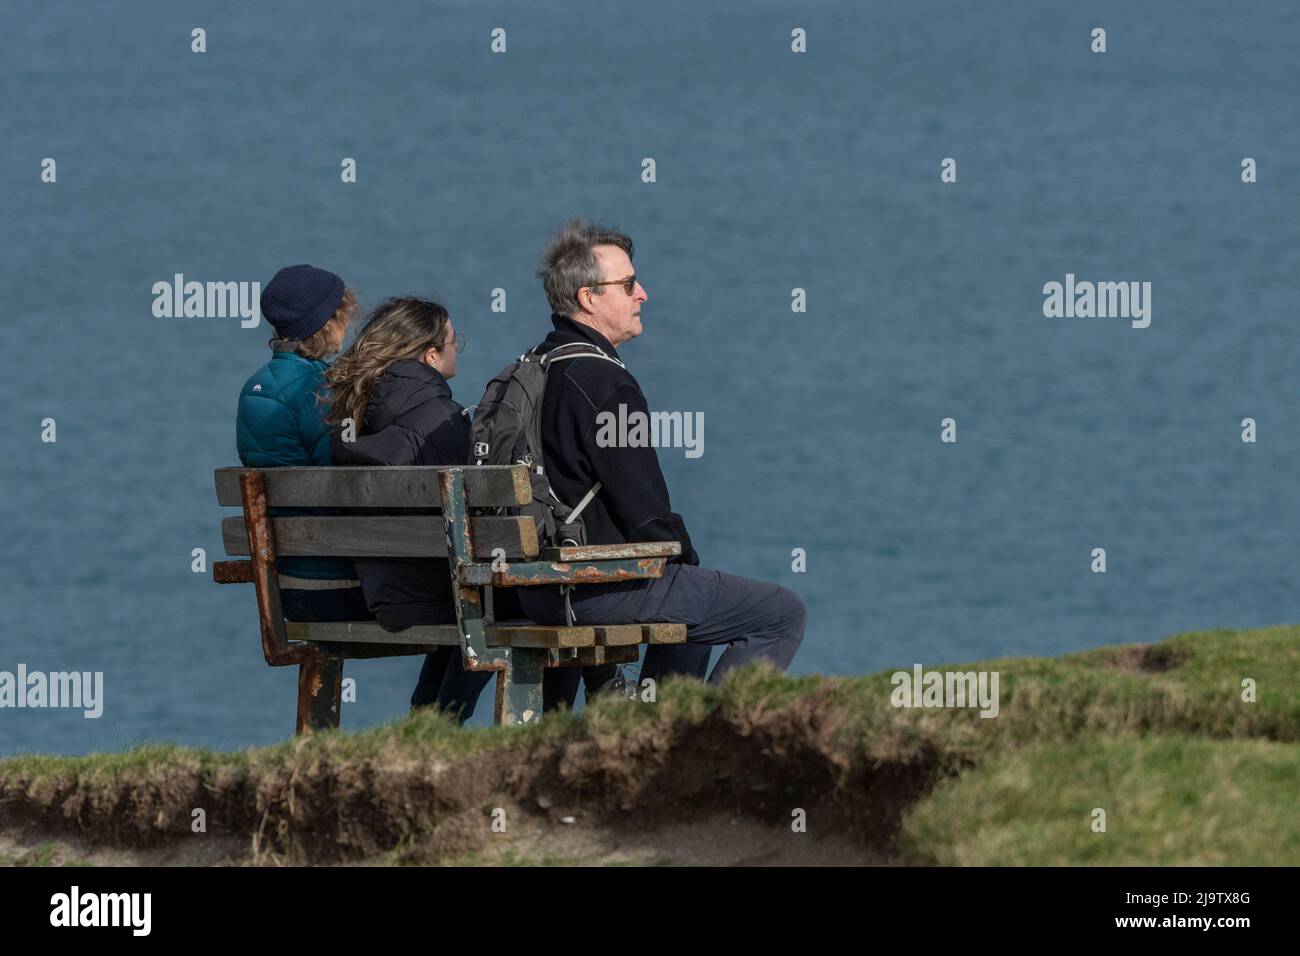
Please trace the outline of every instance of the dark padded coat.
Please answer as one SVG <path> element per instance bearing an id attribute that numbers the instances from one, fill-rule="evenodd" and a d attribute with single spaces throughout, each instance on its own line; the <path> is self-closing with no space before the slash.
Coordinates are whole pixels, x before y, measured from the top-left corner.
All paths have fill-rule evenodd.
<path id="1" fill-rule="evenodd" d="M 239 396 L 236 423 L 236 444 L 240 462 L 247 467 L 319 466 L 329 464 L 329 428 L 321 419 L 325 408 L 316 400 L 329 364 L 301 356 L 288 345 L 273 345 L 273 357 L 246 381 Z M 281 574 L 314 579 L 352 579 L 356 573 L 351 560 L 325 557 L 285 557 L 277 559 L 277 568 Z M 270 513 L 274 516 L 319 513 L 310 509 L 275 508 Z"/>
<path id="2" fill-rule="evenodd" d="M 598 480 L 603 486 L 582 514 L 589 544 L 617 544 L 626 542 L 679 541 L 682 547 L 681 563 L 696 565 L 700 562 L 682 517 L 672 510 L 668 489 L 654 447 L 601 447 L 597 440 L 597 418 L 603 411 L 617 415 L 621 403 L 631 412 L 648 413 L 646 398 L 632 373 L 614 363 L 595 358 L 581 358 L 557 363 L 548 375 L 542 406 L 541 426 L 544 463 L 555 495 L 572 508 Z M 552 314 L 553 330 L 538 348 L 541 353 L 574 341 L 594 344 L 612 358 L 619 357 L 613 345 L 597 331 L 564 315 Z"/>
<path id="3" fill-rule="evenodd" d="M 469 461 L 470 427 L 463 408 L 452 399 L 450 386 L 438 370 L 415 360 L 399 360 L 391 365 L 376 386 L 358 427 L 355 442 L 344 442 L 337 427 L 330 436 L 331 460 L 334 465 L 461 465 Z M 356 565 L 368 606 L 379 623 L 390 631 L 418 624 L 455 623 L 455 612 L 449 577 L 449 565 L 444 559 L 356 559 Z M 408 508 L 399 513 L 412 514 Z"/>

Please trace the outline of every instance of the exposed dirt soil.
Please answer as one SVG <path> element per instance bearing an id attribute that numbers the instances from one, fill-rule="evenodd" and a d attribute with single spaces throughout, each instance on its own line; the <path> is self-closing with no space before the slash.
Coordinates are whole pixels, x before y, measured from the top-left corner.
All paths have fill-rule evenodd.
<path id="1" fill-rule="evenodd" d="M 1118 648 L 1113 657 L 1106 662 L 1106 666 L 1131 673 L 1155 673 L 1164 672 L 1180 666 L 1190 658 L 1192 652 L 1188 649 L 1171 648 L 1165 645 L 1135 644 Z"/>
<path id="2" fill-rule="evenodd" d="M 927 753 L 906 762 L 873 762 L 833 744 L 815 694 L 751 720 L 711 718 L 678 731 L 660 721 L 616 735 L 487 751 L 452 763 L 397 748 L 361 759 L 293 758 L 252 775 L 177 763 L 110 778 L 0 782 L 0 861 L 36 852 L 50 840 L 62 841 L 60 852 L 87 862 L 134 861 L 151 864 L 291 863 L 573 862 L 688 863 L 731 865 L 810 862 L 855 864 L 888 862 L 903 811 L 934 783 L 935 756 Z M 207 833 L 191 832 L 193 809 L 206 812 Z M 806 833 L 792 826 L 806 820 Z"/>
<path id="3" fill-rule="evenodd" d="M 345 865 L 525 865 L 854 866 L 890 865 L 889 857 L 835 837 L 793 832 L 790 828 L 764 825 L 749 819 L 719 814 L 699 821 L 648 829 L 592 826 L 577 818 L 569 825 L 513 809 L 506 808 L 508 828 L 504 833 L 490 832 L 489 814 L 474 812 L 474 820 L 462 823 L 457 840 L 445 831 L 424 843 L 413 841 L 390 853 L 352 861 Z M 0 834 L 0 865 L 187 866 L 276 865 L 292 862 L 274 853 L 253 854 L 250 843 L 228 836 L 202 836 L 146 848 L 105 847 L 74 838 L 57 838 L 38 831 Z"/>

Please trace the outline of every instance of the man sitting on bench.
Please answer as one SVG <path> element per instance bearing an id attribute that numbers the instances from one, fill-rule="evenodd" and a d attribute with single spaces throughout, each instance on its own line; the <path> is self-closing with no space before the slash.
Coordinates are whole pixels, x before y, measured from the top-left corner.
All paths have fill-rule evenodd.
<path id="1" fill-rule="evenodd" d="M 552 310 L 553 330 L 538 349 L 540 353 L 572 342 L 594 344 L 604 355 L 585 355 L 554 364 L 546 380 L 541 416 L 542 457 L 555 496 L 572 508 L 599 482 L 598 491 L 582 511 L 588 545 L 665 540 L 681 542 L 681 558 L 668 564 L 661 578 L 575 586 L 569 596 L 575 623 L 634 622 L 687 624 L 687 644 L 648 647 L 640 677 L 658 680 L 669 674 L 690 674 L 704 679 L 712 645 L 727 646 L 708 679 L 714 683 L 731 669 L 763 657 L 783 670 L 788 668 L 803 638 L 806 610 L 800 596 L 781 586 L 702 568 L 681 516 L 674 512 L 654 447 L 605 447 L 596 440 L 598 414 L 647 413 L 647 403 L 638 383 L 619 358 L 615 348 L 642 333 L 641 307 L 648 297 L 632 268 L 633 240 L 617 231 L 575 219 L 556 234 L 545 249 L 539 273 Z M 565 600 L 558 586 L 519 588 L 524 611 L 535 621 L 552 624 L 566 623 Z"/>

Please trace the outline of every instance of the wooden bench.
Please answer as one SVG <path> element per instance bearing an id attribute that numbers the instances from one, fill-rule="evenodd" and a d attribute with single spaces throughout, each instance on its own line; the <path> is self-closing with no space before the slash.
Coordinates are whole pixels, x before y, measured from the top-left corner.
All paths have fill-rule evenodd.
<path id="1" fill-rule="evenodd" d="M 527 469 L 520 465 L 441 468 L 427 466 L 222 468 L 215 472 L 217 499 L 221 506 L 242 508 L 242 515 L 221 520 L 225 554 L 248 559 L 213 562 L 214 582 L 255 584 L 264 659 L 272 666 L 299 665 L 297 734 L 339 726 L 343 660 L 421 654 L 439 645 L 459 645 L 466 669 L 496 671 L 495 723 L 530 723 L 541 717 L 543 669 L 637 660 L 641 643 L 684 643 L 685 625 L 618 623 L 551 628 L 528 621 L 497 621 L 492 618 L 491 588 L 605 582 L 662 576 L 667 558 L 681 553 L 678 542 L 660 542 L 550 549 L 540 554 L 533 518 L 510 513 L 532 499 Z M 287 623 L 281 611 L 277 556 L 344 556 L 360 558 L 448 558 L 458 624 L 417 626 L 391 633 L 375 622 Z M 271 508 L 329 508 L 332 513 L 271 517 Z"/>

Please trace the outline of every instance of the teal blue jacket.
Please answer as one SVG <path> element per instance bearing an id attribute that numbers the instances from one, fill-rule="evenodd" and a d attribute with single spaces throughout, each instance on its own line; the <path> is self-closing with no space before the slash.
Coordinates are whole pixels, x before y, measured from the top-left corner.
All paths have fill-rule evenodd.
<path id="1" fill-rule="evenodd" d="M 244 385 L 239 396 L 236 425 L 236 442 L 239 459 L 245 467 L 326 466 L 330 464 L 330 428 L 322 419 L 326 409 L 315 400 L 329 363 L 303 357 L 290 350 L 276 350 L 269 361 L 255 372 Z M 356 578 L 354 566 L 349 559 L 289 557 L 277 560 L 279 573 L 305 578 L 324 579 Z M 280 515 L 292 513 L 278 508 L 272 513 Z"/>

